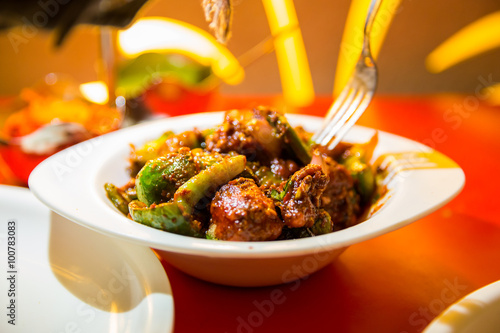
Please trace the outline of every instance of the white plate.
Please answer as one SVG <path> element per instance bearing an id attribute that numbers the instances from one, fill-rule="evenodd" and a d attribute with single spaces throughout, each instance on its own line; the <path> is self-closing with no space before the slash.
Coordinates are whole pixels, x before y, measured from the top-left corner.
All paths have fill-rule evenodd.
<path id="1" fill-rule="evenodd" d="M 434 319 L 424 331 L 424 333 L 496 333 L 500 332 L 500 281 L 497 281 L 475 291 L 448 307 L 444 312 Z"/>
<path id="2" fill-rule="evenodd" d="M 2 316 L 0 323 L 0 332 L 171 332 L 173 327 L 173 300 L 169 282 L 160 262 L 149 248 L 130 244 L 107 237 L 71 222 L 51 211 L 34 197 L 28 189 L 0 185 L 0 234 L 2 247 L 0 251 Z M 9 221 L 15 221 L 15 250 L 13 266 L 8 268 L 8 253 L 9 229 Z M 15 327 L 7 322 L 13 318 L 6 316 L 11 310 L 6 308 L 14 299 L 15 310 Z M 12 277 L 15 283 L 13 288 L 7 278 Z"/>
<path id="3" fill-rule="evenodd" d="M 462 189 L 465 178 L 462 170 L 450 159 L 422 144 L 384 132 L 379 132 L 379 141 L 373 157 L 390 161 L 391 179 L 387 186 L 389 190 L 367 220 L 350 228 L 322 236 L 295 240 L 264 242 L 220 242 L 177 235 L 152 228 L 127 219 L 107 199 L 103 186 L 107 181 L 120 186 L 128 181 L 127 169 L 131 143 L 137 146 L 157 137 L 167 130 L 172 130 L 177 133 L 197 127 L 201 129 L 211 127 L 223 121 L 223 113 L 204 113 L 159 120 L 124 129 L 71 147 L 45 160 L 32 173 L 29 180 L 30 190 L 46 205 L 63 216 L 75 222 L 108 235 L 160 250 L 160 254 L 173 265 L 190 274 L 213 282 L 236 285 L 268 285 L 282 283 L 302 276 L 284 277 L 294 259 L 299 264 L 314 260 L 315 264 L 307 269 L 304 274 L 309 274 L 323 267 L 336 257 L 332 252 L 339 254 L 348 246 L 378 236 L 405 226 L 440 207 L 450 200 Z M 290 123 L 303 125 L 306 130 L 313 131 L 321 124 L 322 118 L 300 115 L 288 115 Z M 376 131 L 372 129 L 354 126 L 345 139 L 354 142 L 366 142 Z M 320 259 L 317 253 L 329 253 Z M 303 256 L 314 256 L 306 261 Z"/>

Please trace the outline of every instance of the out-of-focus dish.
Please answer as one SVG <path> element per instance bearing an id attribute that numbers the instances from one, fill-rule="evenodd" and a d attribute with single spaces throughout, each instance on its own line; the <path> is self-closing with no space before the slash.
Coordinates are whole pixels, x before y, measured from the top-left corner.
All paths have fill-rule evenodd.
<path id="1" fill-rule="evenodd" d="M 117 76 L 117 94 L 123 96 L 127 99 L 127 116 L 143 119 L 149 115 L 162 116 L 176 116 L 191 113 L 201 112 L 207 109 L 218 89 L 220 81 L 213 73 L 210 66 L 204 65 L 197 61 L 179 53 L 161 53 L 149 52 L 120 64 Z"/>
<path id="2" fill-rule="evenodd" d="M 370 162 L 387 170 L 385 182 L 388 192 L 372 206 L 365 221 L 341 231 L 310 238 L 265 242 L 226 242 L 195 238 L 169 233 L 139 224 L 123 216 L 109 201 L 102 187 L 104 183 L 125 184 L 129 178 L 127 171 L 130 148 L 126 144 L 131 143 L 139 147 L 148 141 L 158 137 L 168 129 L 178 133 L 197 127 L 202 130 L 220 123 L 224 113 L 204 113 L 165 119 L 130 127 L 78 144 L 52 156 L 37 167 L 30 177 L 29 185 L 36 196 L 52 209 L 69 219 L 102 233 L 154 248 L 166 261 L 189 274 L 210 281 L 227 285 L 254 286 L 270 285 L 288 282 L 310 274 L 330 263 L 349 246 L 400 228 L 420 218 L 445 204 L 461 190 L 465 180 L 463 172 L 453 161 L 441 154 L 419 143 L 397 136 L 382 132 L 378 134 L 379 141 Z M 320 126 L 322 118 L 299 115 L 288 115 L 289 121 L 294 126 L 300 124 L 308 131 L 312 132 Z M 376 130 L 355 126 L 346 137 L 347 142 L 366 142 L 375 134 Z"/>
<path id="3" fill-rule="evenodd" d="M 30 173 L 37 164 L 52 154 L 78 142 L 118 129 L 121 124 L 123 116 L 119 110 L 105 105 L 100 105 L 86 100 L 79 91 L 78 86 L 72 79 L 64 75 L 51 73 L 33 87 L 23 89 L 11 107 L 15 109 L 5 120 L 0 129 L 0 154 L 9 166 L 15 176 L 22 182 L 26 184 Z"/>
<path id="4" fill-rule="evenodd" d="M 474 333 L 478 332 L 485 333 L 495 333 L 499 331 L 500 327 L 500 281 L 496 281 L 473 292 L 453 304 L 431 322 L 424 331 L 424 333 Z"/>
<path id="5" fill-rule="evenodd" d="M 148 247 L 129 244 L 117 239 L 113 239 L 73 223 L 52 212 L 32 195 L 28 189 L 10 186 L 0 185 L 0 222 L 5 249 L 0 253 L 1 267 L 5 275 L 0 284 L 5 292 L 5 304 L 4 319 L 0 323 L 0 331 L 5 332 L 17 331 L 22 332 L 103 332 L 111 330 L 119 332 L 172 332 L 174 316 L 173 300 L 169 282 L 161 263 Z"/>

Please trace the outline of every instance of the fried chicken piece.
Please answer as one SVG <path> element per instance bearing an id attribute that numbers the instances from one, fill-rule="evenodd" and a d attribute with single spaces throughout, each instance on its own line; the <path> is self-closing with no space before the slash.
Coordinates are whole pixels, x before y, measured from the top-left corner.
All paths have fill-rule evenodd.
<path id="1" fill-rule="evenodd" d="M 355 190 L 354 182 L 348 170 L 342 165 L 336 162 L 331 157 L 326 157 L 325 164 L 330 181 L 327 186 L 321 197 L 321 207 L 329 213 L 334 226 L 334 230 L 340 230 L 352 226 L 356 223 L 361 212 L 360 201 L 360 197 Z"/>
<path id="2" fill-rule="evenodd" d="M 251 110 L 233 110 L 226 112 L 224 122 L 210 135 L 206 139 L 206 150 L 222 153 L 228 153 L 233 151 L 246 156 L 248 161 L 260 161 L 267 165 L 272 158 L 280 155 L 282 148 L 282 142 L 280 130 L 270 125 L 266 118 L 272 117 L 274 111 L 263 109 L 255 109 Z"/>
<path id="3" fill-rule="evenodd" d="M 282 178 L 283 179 L 287 179 L 291 176 L 297 171 L 299 170 L 299 166 L 298 165 L 295 161 L 287 159 L 287 160 L 277 158 L 273 158 L 275 159 L 272 159 L 270 163 L 271 163 L 270 168 L 273 173 L 274 174 Z"/>
<path id="4" fill-rule="evenodd" d="M 329 181 L 328 176 L 324 174 L 321 166 L 313 164 L 309 164 L 293 174 L 288 184 L 288 188 L 280 207 L 283 220 L 288 227 L 294 228 L 305 227 L 309 228 L 313 226 L 319 214 L 322 214 L 320 207 L 321 203 L 321 195 L 326 188 Z"/>
<path id="5" fill-rule="evenodd" d="M 211 222 L 209 229 L 210 237 L 221 240 L 242 241 L 264 241 L 276 239 L 281 233 L 283 227 L 283 223 L 278 217 L 273 200 L 265 196 L 256 184 L 254 180 L 246 178 L 238 178 L 221 187 L 217 192 L 210 206 Z"/>

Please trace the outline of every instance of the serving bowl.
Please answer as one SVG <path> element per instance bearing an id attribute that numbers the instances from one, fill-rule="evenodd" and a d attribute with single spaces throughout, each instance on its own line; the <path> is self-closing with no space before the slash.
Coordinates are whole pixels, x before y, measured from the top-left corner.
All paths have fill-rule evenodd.
<path id="1" fill-rule="evenodd" d="M 486 333 L 492 333 L 497 332 L 500 325 L 500 280 L 482 287 L 467 295 L 451 305 L 440 314 L 424 329 L 423 333 L 473 333 L 477 332 Z"/>
<path id="2" fill-rule="evenodd" d="M 186 273 L 204 280 L 225 285 L 240 286 L 261 286 L 281 284 L 302 278 L 319 270 L 332 262 L 349 246 L 387 233 L 407 225 L 439 208 L 460 192 L 465 180 L 464 173 L 451 159 L 424 145 L 395 135 L 379 131 L 379 142 L 374 152 L 372 162 L 388 171 L 384 181 L 388 191 L 371 208 L 365 220 L 355 226 L 329 234 L 309 238 L 263 242 L 243 242 L 221 241 L 194 238 L 165 232 L 134 222 L 123 215 L 108 201 L 103 185 L 108 182 L 118 185 L 125 184 L 129 178 L 127 171 L 130 143 L 138 146 L 161 135 L 164 131 L 171 130 L 177 133 L 197 127 L 202 130 L 223 122 L 223 112 L 213 112 L 162 119 L 134 126 L 80 143 L 54 155 L 42 162 L 32 173 L 29 180 L 30 190 L 48 207 L 70 220 L 104 234 L 153 248 L 166 261 Z M 320 127 L 322 118 L 302 115 L 287 115 L 291 125 L 300 125 L 310 132 Z M 375 133 L 374 129 L 356 126 L 346 135 L 345 142 L 366 142 Z"/>

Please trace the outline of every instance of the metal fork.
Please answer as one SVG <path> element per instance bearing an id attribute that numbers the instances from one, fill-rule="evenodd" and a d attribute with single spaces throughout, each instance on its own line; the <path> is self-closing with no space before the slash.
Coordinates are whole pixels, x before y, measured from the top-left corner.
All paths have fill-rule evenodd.
<path id="1" fill-rule="evenodd" d="M 331 150 L 337 145 L 348 131 L 356 122 L 368 106 L 373 96 L 376 89 L 378 76 L 376 65 L 371 53 L 370 42 L 370 35 L 374 21 L 382 0 L 372 0 L 369 7 L 363 33 L 363 43 L 360 57 L 357 62 L 353 73 L 349 81 L 330 108 L 324 120 L 323 125 L 320 131 L 313 135 L 312 140 L 318 144 L 326 146 Z"/>

